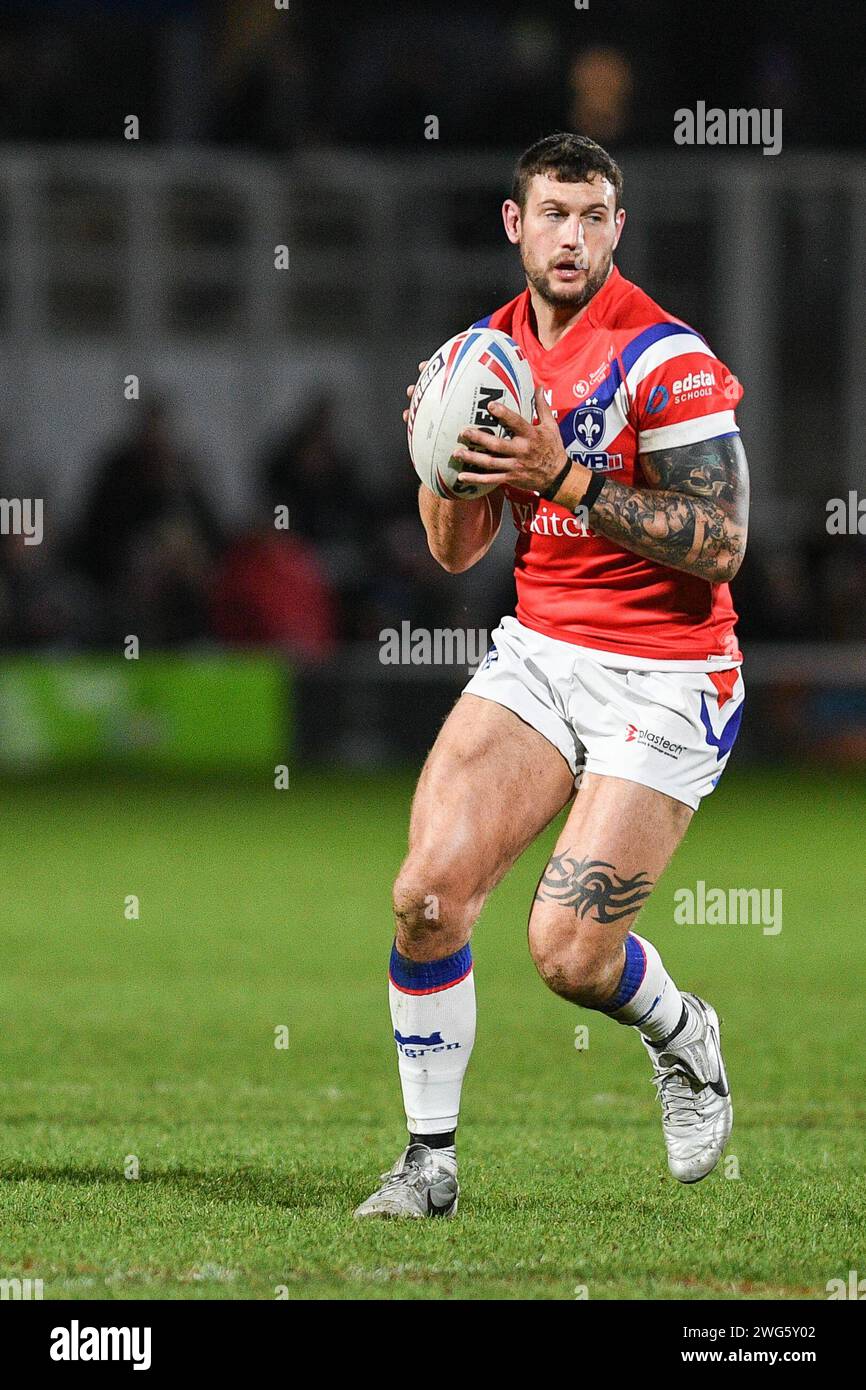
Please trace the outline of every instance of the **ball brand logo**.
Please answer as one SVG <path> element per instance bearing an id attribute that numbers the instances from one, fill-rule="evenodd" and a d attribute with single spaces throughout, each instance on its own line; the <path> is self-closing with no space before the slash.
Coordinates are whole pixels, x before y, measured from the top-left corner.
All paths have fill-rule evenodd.
<path id="1" fill-rule="evenodd" d="M 410 404 L 407 426 L 408 440 L 411 447 L 415 419 L 421 402 L 431 382 L 441 370 L 444 364 L 444 355 L 440 352 L 428 363 L 417 383 Z"/>
<path id="2" fill-rule="evenodd" d="M 494 402 L 503 402 L 503 389 L 480 386 L 475 395 L 473 415 L 471 423 L 488 433 L 495 434 L 509 433 L 498 419 L 490 413 L 490 405 Z"/>
<path id="3" fill-rule="evenodd" d="M 674 760 L 678 759 L 684 749 L 684 745 L 674 743 L 663 736 L 630 723 L 626 725 L 625 742 L 637 742 L 639 746 L 649 748 Z"/>

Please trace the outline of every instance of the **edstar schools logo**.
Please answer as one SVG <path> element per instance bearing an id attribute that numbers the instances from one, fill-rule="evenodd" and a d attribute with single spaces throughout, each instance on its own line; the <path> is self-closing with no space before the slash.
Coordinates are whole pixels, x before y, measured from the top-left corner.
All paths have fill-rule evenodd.
<path id="1" fill-rule="evenodd" d="M 672 389 L 674 396 L 674 402 L 677 404 L 700 397 L 711 395 L 716 386 L 715 375 L 710 371 L 701 370 L 689 373 L 684 377 L 673 382 Z"/>

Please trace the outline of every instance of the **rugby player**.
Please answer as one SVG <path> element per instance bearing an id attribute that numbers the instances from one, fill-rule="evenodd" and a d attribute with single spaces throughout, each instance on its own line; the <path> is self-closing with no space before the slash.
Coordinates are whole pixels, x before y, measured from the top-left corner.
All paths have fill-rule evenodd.
<path id="1" fill-rule="evenodd" d="M 408 853 L 393 887 L 396 924 L 388 990 L 410 1143 L 356 1217 L 453 1216 L 458 1200 L 456 1133 L 462 1084 L 474 1042 L 476 1014 L 470 936 L 487 896 L 523 852 L 571 800 L 571 809 L 538 885 L 529 918 L 529 948 L 543 982 L 561 998 L 632 1028 L 647 1050 L 660 1104 L 670 1171 L 685 1184 L 707 1177 L 718 1161 L 731 1130 L 732 1110 L 715 1009 L 706 1000 L 678 988 L 651 942 L 634 929 L 639 915 L 703 797 L 711 793 L 727 763 L 740 722 L 744 692 L 729 585 L 744 557 L 748 511 L 748 468 L 734 413 L 742 388 L 702 338 L 622 276 L 612 261 L 625 224 L 622 173 L 607 151 L 582 136 L 558 133 L 536 143 L 520 157 L 503 217 L 507 239 L 519 249 L 527 288 L 479 323 L 509 332 L 526 354 L 536 385 L 536 424 L 499 405 L 489 407 L 512 434 L 503 440 L 467 426 L 457 449 L 463 483 L 496 482 L 496 491 L 469 501 L 442 499 L 421 485 L 418 507 L 431 552 L 448 573 L 467 571 L 490 549 L 507 503 L 516 526 L 516 614 L 502 618 L 490 650 L 445 722 L 421 773 L 411 811 Z"/>

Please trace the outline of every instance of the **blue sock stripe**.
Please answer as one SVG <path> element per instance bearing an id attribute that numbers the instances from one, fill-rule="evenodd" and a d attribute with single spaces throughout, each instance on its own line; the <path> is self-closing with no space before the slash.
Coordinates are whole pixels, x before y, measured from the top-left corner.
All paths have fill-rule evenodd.
<path id="1" fill-rule="evenodd" d="M 625 1006 L 635 995 L 645 976 L 647 964 L 646 957 L 643 947 L 637 938 L 631 933 L 626 938 L 625 946 L 626 956 L 624 968 L 616 994 L 603 1008 L 602 1012 L 614 1012 Z"/>
<path id="2" fill-rule="evenodd" d="M 431 992 L 448 987 L 466 976 L 472 966 L 471 948 L 468 944 L 452 955 L 442 959 L 426 962 L 415 962 L 397 952 L 396 943 L 392 948 L 390 960 L 390 977 L 396 988 L 414 992 Z"/>

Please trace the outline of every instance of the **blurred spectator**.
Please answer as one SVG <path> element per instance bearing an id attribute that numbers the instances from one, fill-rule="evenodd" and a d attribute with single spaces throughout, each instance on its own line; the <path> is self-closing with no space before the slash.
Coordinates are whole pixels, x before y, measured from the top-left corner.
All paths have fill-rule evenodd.
<path id="1" fill-rule="evenodd" d="M 276 10 L 273 5 L 250 5 L 247 0 L 231 0 L 226 6 L 214 78 L 212 132 L 216 140 L 255 146 L 268 151 L 290 150 L 315 137 L 315 112 L 322 107 L 315 101 L 315 85 L 310 56 L 292 14 Z"/>
<path id="2" fill-rule="evenodd" d="M 620 143 L 630 135 L 632 124 L 632 104 L 634 81 L 631 64 L 625 53 L 617 47 L 597 45 L 587 48 L 578 53 L 571 66 L 569 77 L 571 95 L 570 120 L 574 129 L 604 145 Z"/>
<path id="3" fill-rule="evenodd" d="M 169 646 L 193 642 L 209 635 L 208 600 L 211 581 L 213 551 L 209 550 L 201 534 L 182 515 L 166 515 L 144 527 L 139 536 L 130 538 L 130 550 L 120 589 L 120 614 L 126 627 L 150 646 Z"/>
<path id="4" fill-rule="evenodd" d="M 434 628 L 450 626 L 458 621 L 453 612 L 462 585 L 438 566 L 429 551 L 418 516 L 416 501 L 417 488 L 412 487 L 411 501 L 402 509 L 394 508 L 379 529 L 376 561 L 355 597 L 354 634 L 359 640 L 378 641 L 381 629 L 400 626 L 401 622 L 408 621 L 412 627 Z"/>
<path id="5" fill-rule="evenodd" d="M 272 520 L 276 506 L 288 507 L 290 533 L 313 542 L 326 578 L 338 594 L 345 618 L 354 608 L 358 591 L 381 566 L 378 530 L 382 518 L 375 497 L 363 488 L 350 458 L 337 442 L 331 396 L 323 395 L 314 400 L 300 422 L 293 421 L 264 451 L 258 467 L 260 497 Z M 353 636 L 352 623 L 343 624 L 343 636 Z"/>
<path id="6" fill-rule="evenodd" d="M 817 581 L 821 597 L 821 615 L 820 634 L 822 638 L 834 640 L 866 640 L 866 546 L 859 538 L 847 537 L 828 537 L 819 555 Z"/>
<path id="7" fill-rule="evenodd" d="M 152 641 L 169 643 L 196 639 L 206 633 L 208 566 L 222 546 L 221 529 L 192 462 L 182 451 L 163 403 L 145 405 L 128 438 L 107 454 L 97 467 L 69 546 L 70 559 L 95 585 L 104 605 L 107 622 L 102 638 L 118 624 L 139 623 L 132 630 Z"/>
<path id="8" fill-rule="evenodd" d="M 323 143 L 419 146 L 427 114 L 440 117 L 442 141 L 451 148 L 525 145 L 563 121 L 598 138 L 671 146 L 671 110 L 700 98 L 721 106 L 783 107 L 786 144 L 826 142 L 859 149 L 865 137 L 859 66 L 840 57 L 863 51 L 864 6 L 851 0 L 835 5 L 831 24 L 819 5 L 802 0 L 766 7 L 729 0 L 722 25 L 711 8 L 685 0 L 668 0 L 662 11 L 638 0 L 578 12 L 571 4 L 529 6 L 510 0 L 482 11 L 468 0 L 434 8 L 414 0 L 398 5 L 350 5 L 346 0 L 277 10 L 272 0 L 160 0 L 81 0 L 71 5 L 5 0 L 0 17 L 0 137 L 25 140 L 117 138 L 119 112 L 137 112 L 149 140 L 185 138 L 184 120 L 167 99 L 179 24 L 193 35 L 183 50 L 187 81 L 210 110 L 210 138 L 276 151 Z M 577 55 L 568 78 L 563 61 L 591 33 L 596 47 Z M 636 83 L 638 119 L 630 109 Z"/>
<path id="9" fill-rule="evenodd" d="M 261 644 L 284 647 L 289 654 L 311 659 L 325 658 L 333 651 L 336 641 L 336 604 L 313 547 L 296 537 L 265 529 L 243 536 L 228 551 L 214 585 L 212 616 L 216 636 L 224 642 L 240 644 Z"/>
<path id="10" fill-rule="evenodd" d="M 69 572 L 55 551 L 48 535 L 38 544 L 26 544 L 23 536 L 10 535 L 0 537 L 0 645 L 6 649 L 63 648 L 85 645 L 92 639 L 95 615 L 92 595 L 84 581 Z"/>

